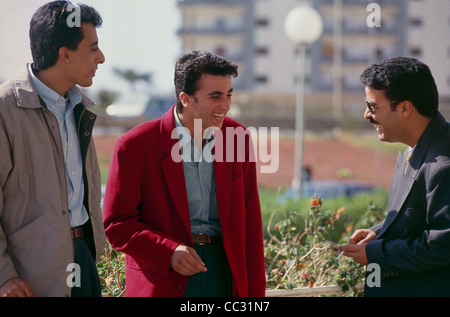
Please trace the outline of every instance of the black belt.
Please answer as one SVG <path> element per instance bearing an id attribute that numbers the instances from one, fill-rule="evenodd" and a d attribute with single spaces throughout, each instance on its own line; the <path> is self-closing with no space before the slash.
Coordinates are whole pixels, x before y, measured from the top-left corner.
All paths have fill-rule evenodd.
<path id="1" fill-rule="evenodd" d="M 74 227 L 76 228 L 71 228 L 71 234 L 73 239 L 75 239 L 80 238 L 84 236 L 83 229 L 80 227 Z"/>

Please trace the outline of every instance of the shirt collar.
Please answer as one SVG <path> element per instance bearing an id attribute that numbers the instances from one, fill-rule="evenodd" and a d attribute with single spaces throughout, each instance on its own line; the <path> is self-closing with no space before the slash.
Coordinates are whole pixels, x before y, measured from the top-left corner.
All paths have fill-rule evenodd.
<path id="1" fill-rule="evenodd" d="M 178 129 L 178 127 L 182 127 L 184 128 L 183 124 L 182 124 L 177 112 L 176 107 L 174 107 L 174 114 L 175 124 Z"/>
<path id="2" fill-rule="evenodd" d="M 178 107 L 174 107 L 174 114 L 175 124 L 176 128 L 183 128 L 187 130 L 189 132 L 184 126 L 181 121 L 179 117 L 176 108 Z M 204 136 L 205 139 L 208 140 L 214 140 L 214 128 L 209 128 L 205 130 L 206 134 Z M 192 139 L 192 137 L 189 133 L 189 138 Z"/>
<path id="3" fill-rule="evenodd" d="M 68 90 L 67 93 L 68 97 L 66 98 L 60 95 L 40 81 L 35 75 L 32 69 L 31 62 L 28 66 L 28 69 L 37 93 L 44 101 L 48 105 L 46 106 L 54 105 L 59 108 L 63 112 L 73 109 L 76 105 L 82 101 L 82 97 L 81 93 L 77 87 L 75 86 Z M 71 100 L 70 101 L 66 108 L 67 100 Z"/>

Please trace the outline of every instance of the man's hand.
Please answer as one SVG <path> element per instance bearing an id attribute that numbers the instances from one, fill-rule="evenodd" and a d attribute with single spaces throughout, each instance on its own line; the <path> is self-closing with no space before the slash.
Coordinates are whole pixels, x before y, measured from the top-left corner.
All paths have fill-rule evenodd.
<path id="1" fill-rule="evenodd" d="M 3 284 L 0 287 L 0 296 L 3 297 L 34 297 L 35 295 L 31 289 L 31 288 L 27 282 L 17 277 L 15 277 L 8 280 Z"/>
<path id="2" fill-rule="evenodd" d="M 172 256 L 170 263 L 171 266 L 175 271 L 184 276 L 190 276 L 197 273 L 202 272 L 206 272 L 207 270 L 204 263 L 194 249 L 184 245 L 179 245 L 175 250 Z"/>
<path id="3" fill-rule="evenodd" d="M 340 251 L 344 251 L 345 256 L 353 258 L 354 261 L 361 264 L 362 265 L 368 265 L 368 262 L 365 250 L 366 243 L 363 244 L 357 245 L 352 245 L 338 246 L 338 250 Z"/>
<path id="4" fill-rule="evenodd" d="M 354 261 L 363 265 L 369 265 L 367 258 L 365 249 L 366 243 L 373 240 L 377 237 L 376 233 L 369 229 L 361 229 L 356 231 L 351 237 L 349 241 L 349 245 L 343 246 L 338 246 L 338 251 L 344 251 L 344 255 L 353 258 Z"/>
<path id="5" fill-rule="evenodd" d="M 350 244 L 364 244 L 375 239 L 378 235 L 373 231 L 369 229 L 359 229 L 354 232 L 349 241 Z"/>

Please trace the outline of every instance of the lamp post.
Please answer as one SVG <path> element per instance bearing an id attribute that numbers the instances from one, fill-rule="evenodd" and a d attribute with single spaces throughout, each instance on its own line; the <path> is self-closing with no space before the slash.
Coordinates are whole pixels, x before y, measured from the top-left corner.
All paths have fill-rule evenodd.
<path id="1" fill-rule="evenodd" d="M 295 127 L 295 147 L 294 170 L 294 175 L 292 183 L 292 198 L 295 199 L 301 197 L 302 189 L 302 172 L 303 150 L 304 116 L 305 90 L 306 49 L 307 45 L 317 40 L 321 35 L 323 27 L 322 19 L 318 12 L 309 6 L 299 6 L 290 11 L 286 17 L 284 26 L 286 34 L 290 40 L 294 42 L 297 46 L 297 69 L 296 73 L 297 79 Z"/>

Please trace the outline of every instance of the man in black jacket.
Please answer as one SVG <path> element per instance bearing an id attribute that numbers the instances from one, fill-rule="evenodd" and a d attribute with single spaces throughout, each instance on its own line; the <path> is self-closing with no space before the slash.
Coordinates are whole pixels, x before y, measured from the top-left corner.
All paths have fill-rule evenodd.
<path id="1" fill-rule="evenodd" d="M 450 125 L 438 111 L 438 94 L 434 79 L 428 67 L 416 59 L 399 57 L 386 60 L 371 66 L 362 73 L 361 81 L 365 86 L 367 108 L 363 116 L 375 126 L 380 141 L 391 142 L 401 142 L 408 146 L 404 154 L 400 153 L 391 183 L 387 217 L 383 222 L 369 229 L 358 230 L 352 235 L 349 245 L 339 247 L 345 255 L 364 265 L 369 264 L 365 288 L 365 296 L 450 296 Z"/>

